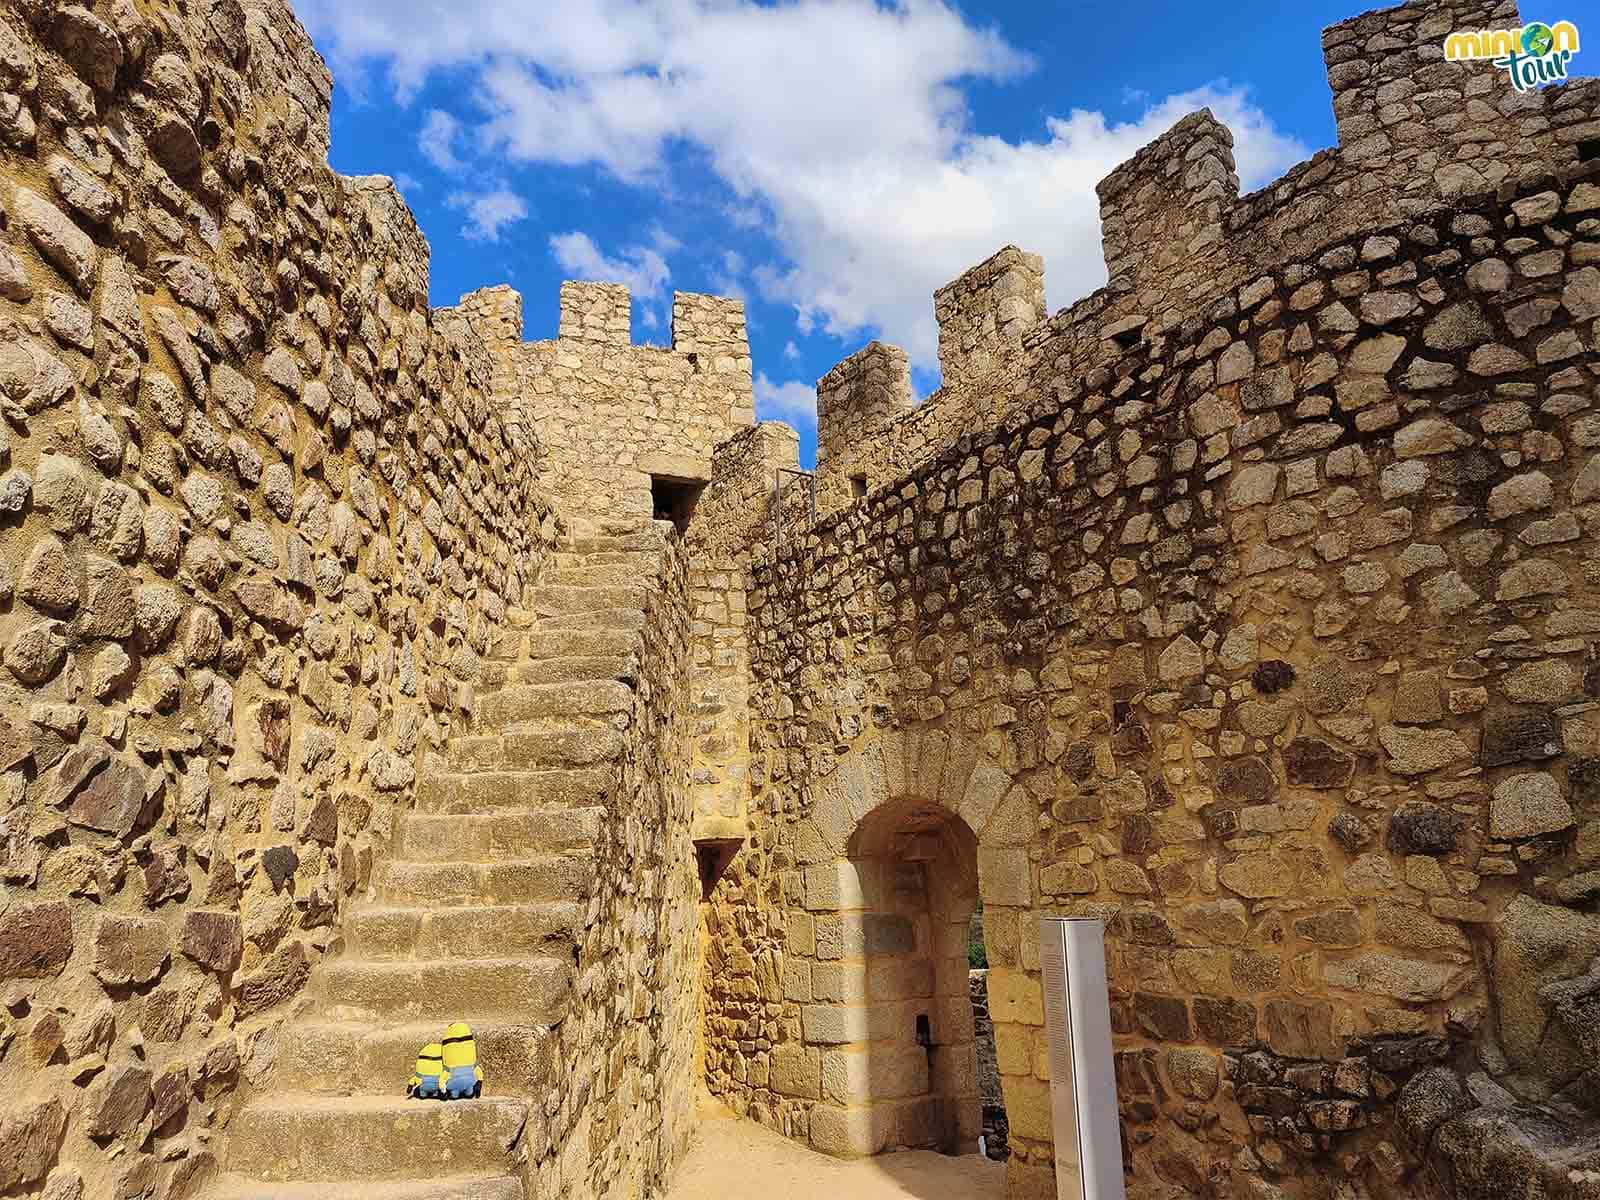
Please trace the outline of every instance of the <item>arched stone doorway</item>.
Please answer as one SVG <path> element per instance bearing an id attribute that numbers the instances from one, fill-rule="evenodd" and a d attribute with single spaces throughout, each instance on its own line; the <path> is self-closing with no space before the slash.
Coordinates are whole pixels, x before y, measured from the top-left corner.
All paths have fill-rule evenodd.
<path id="1" fill-rule="evenodd" d="M 860 961 L 841 960 L 840 975 L 858 977 L 867 1008 L 863 1041 L 838 1046 L 822 1058 L 825 1098 L 867 1111 L 876 1149 L 934 1148 L 947 1153 L 976 1153 L 981 1120 L 967 951 L 970 920 L 978 899 L 977 837 L 961 818 L 937 805 L 903 800 L 875 809 L 863 819 L 848 845 L 843 871 L 854 876 L 860 888 Z"/>
<path id="2" fill-rule="evenodd" d="M 1011 1137 L 1007 1176 L 1031 1175 L 1016 1153 L 1020 1137 L 1030 1153 L 1049 1138 L 1048 1100 L 1034 1047 L 1043 1022 L 1036 953 L 1024 930 L 1031 925 L 1035 892 L 1028 843 L 1037 828 L 1040 804 L 975 738 L 926 728 L 883 732 L 839 759 L 808 796 L 809 808 L 788 837 L 798 866 L 791 884 L 784 975 L 785 996 L 800 1006 L 799 1038 L 774 1049 L 774 1090 L 796 1102 L 792 1133 L 823 1153 L 854 1158 L 909 1146 L 976 1154 L 982 1119 L 967 953 L 970 917 L 981 896 L 990 964 L 988 998 Z M 926 1014 L 928 1031 L 920 1039 L 917 1016 Z"/>

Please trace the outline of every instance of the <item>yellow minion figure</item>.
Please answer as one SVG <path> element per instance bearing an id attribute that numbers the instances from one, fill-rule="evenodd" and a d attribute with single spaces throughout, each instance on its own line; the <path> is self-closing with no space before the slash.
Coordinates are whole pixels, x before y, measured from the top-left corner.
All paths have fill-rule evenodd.
<path id="1" fill-rule="evenodd" d="M 429 1099 L 444 1098 L 444 1051 L 441 1043 L 431 1043 L 420 1049 L 413 1073 L 407 1082 L 406 1095 L 410 1098 Z"/>
<path id="2" fill-rule="evenodd" d="M 478 1064 L 475 1040 L 469 1026 L 463 1022 L 455 1022 L 448 1027 L 442 1042 L 442 1058 L 444 1073 L 442 1084 L 446 1099 L 480 1098 L 484 1072 Z"/>

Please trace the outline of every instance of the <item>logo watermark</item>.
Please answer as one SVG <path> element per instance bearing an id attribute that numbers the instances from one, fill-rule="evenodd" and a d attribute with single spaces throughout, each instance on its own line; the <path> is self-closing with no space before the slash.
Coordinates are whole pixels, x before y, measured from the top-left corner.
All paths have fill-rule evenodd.
<path id="1" fill-rule="evenodd" d="M 1560 21 L 1553 25 L 1536 22 L 1514 29 L 1454 32 L 1446 38 L 1444 49 L 1447 61 L 1462 62 L 1485 60 L 1507 71 L 1515 90 L 1522 92 L 1567 79 L 1569 61 L 1580 49 L 1579 31 L 1571 21 Z"/>

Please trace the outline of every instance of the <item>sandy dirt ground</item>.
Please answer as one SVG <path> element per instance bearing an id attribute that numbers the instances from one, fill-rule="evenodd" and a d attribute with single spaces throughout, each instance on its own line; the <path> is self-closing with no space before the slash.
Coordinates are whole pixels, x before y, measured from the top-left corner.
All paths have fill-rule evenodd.
<path id="1" fill-rule="evenodd" d="M 1004 1193 L 1004 1166 L 973 1155 L 956 1158 L 929 1152 L 903 1152 L 848 1163 L 817 1154 L 754 1123 L 740 1120 L 715 1102 L 705 1101 L 700 1105 L 700 1124 L 694 1145 L 674 1178 L 667 1200 L 1000 1200 Z"/>

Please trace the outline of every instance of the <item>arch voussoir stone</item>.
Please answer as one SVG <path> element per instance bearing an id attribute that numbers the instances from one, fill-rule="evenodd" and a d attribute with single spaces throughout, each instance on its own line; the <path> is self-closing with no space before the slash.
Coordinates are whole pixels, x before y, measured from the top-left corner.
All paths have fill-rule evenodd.
<path id="1" fill-rule="evenodd" d="M 1020 784 L 1015 784 L 1007 792 L 1004 798 L 994 810 L 987 825 L 978 831 L 981 844 L 991 846 L 1026 846 L 1037 831 L 1039 805 L 1030 792 Z"/>
<path id="2" fill-rule="evenodd" d="M 949 735 L 943 729 L 928 729 L 915 734 L 911 743 L 912 755 L 908 767 L 908 794 L 923 798 L 934 799 L 938 797 L 950 743 Z"/>
<path id="3" fill-rule="evenodd" d="M 980 757 L 978 745 L 970 738 L 955 738 L 951 740 L 938 796 L 939 802 L 949 809 L 957 808 Z"/>
<path id="4" fill-rule="evenodd" d="M 907 769 L 908 757 L 907 737 L 901 730 L 891 730 L 882 734 L 878 741 L 883 767 L 885 787 L 889 795 L 897 797 L 906 794 L 908 784 Z"/>
<path id="5" fill-rule="evenodd" d="M 852 814 L 858 822 L 892 797 L 887 785 L 881 742 L 872 742 L 850 757 L 857 779 L 848 794 Z"/>
<path id="6" fill-rule="evenodd" d="M 806 819 L 797 824 L 793 834 L 792 847 L 797 862 L 801 865 L 808 865 L 828 861 L 836 857 L 838 852 L 823 835 L 815 819 Z"/>
<path id="7" fill-rule="evenodd" d="M 968 779 L 964 794 L 955 806 L 957 814 L 976 832 L 985 830 L 993 813 L 1012 786 L 1011 775 L 990 763 L 975 767 Z"/>
<path id="8" fill-rule="evenodd" d="M 851 791 L 859 789 L 860 777 L 851 767 L 851 760 L 847 758 L 839 763 L 835 770 L 818 782 L 814 787 L 815 798 L 812 805 L 811 820 L 821 838 L 833 853 L 842 855 L 856 823 Z"/>

